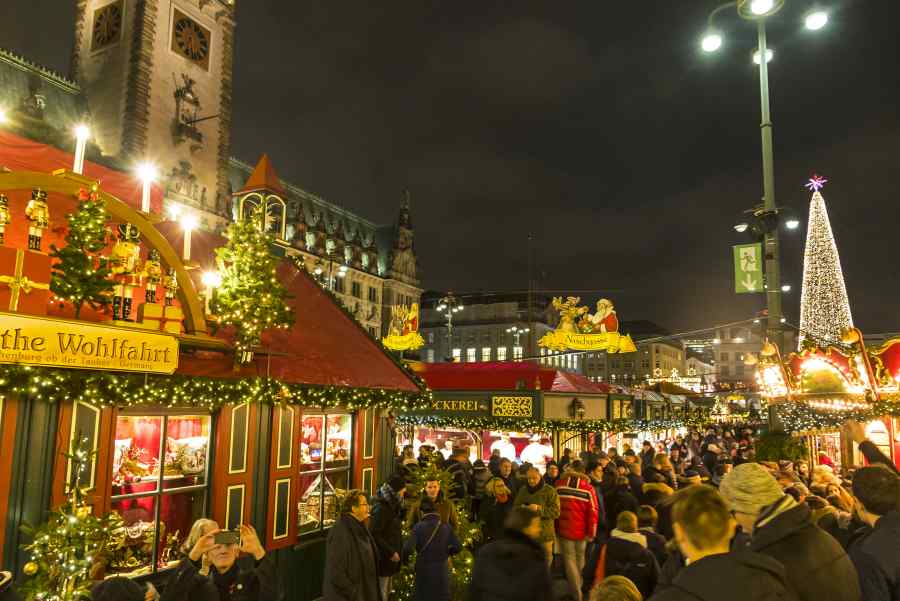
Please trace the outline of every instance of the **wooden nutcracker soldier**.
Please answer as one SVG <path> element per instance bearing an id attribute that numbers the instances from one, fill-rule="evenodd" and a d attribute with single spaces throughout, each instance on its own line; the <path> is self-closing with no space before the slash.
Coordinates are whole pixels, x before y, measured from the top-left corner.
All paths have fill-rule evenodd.
<path id="1" fill-rule="evenodd" d="M 8 206 L 8 197 L 0 193 L 0 245 L 5 244 L 5 226 L 11 222 L 11 218 Z"/>
<path id="2" fill-rule="evenodd" d="M 163 282 L 165 290 L 165 306 L 172 306 L 176 297 L 178 289 L 177 276 L 174 268 L 170 268 Z"/>
<path id="3" fill-rule="evenodd" d="M 114 289 L 113 308 L 113 321 L 121 320 L 129 321 L 133 301 L 132 297 L 134 287 L 140 284 L 142 276 L 139 270 L 140 255 L 139 234 L 137 227 L 129 223 L 123 223 L 118 226 L 118 239 L 112 249 L 110 260 L 112 274 L 117 283 Z"/>
<path id="4" fill-rule="evenodd" d="M 38 188 L 32 190 L 31 198 L 26 207 L 25 213 L 27 218 L 30 222 L 28 236 L 28 250 L 41 251 L 42 232 L 49 227 L 49 223 L 50 215 L 48 206 L 46 201 L 48 193 Z"/>
<path id="5" fill-rule="evenodd" d="M 157 304 L 157 288 L 162 280 L 162 270 L 159 252 L 155 249 L 151 249 L 148 254 L 148 258 L 144 265 L 143 273 L 146 278 L 145 303 Z"/>

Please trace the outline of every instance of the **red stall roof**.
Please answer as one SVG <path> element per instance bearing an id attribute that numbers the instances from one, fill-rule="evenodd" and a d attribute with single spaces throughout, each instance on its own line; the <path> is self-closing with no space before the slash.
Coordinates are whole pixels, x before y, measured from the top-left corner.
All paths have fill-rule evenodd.
<path id="1" fill-rule="evenodd" d="M 413 368 L 426 382 L 431 390 L 514 390 L 523 386 L 528 389 L 533 389 L 537 380 L 540 380 L 540 388 L 545 391 L 559 392 L 607 394 L 612 390 L 604 383 L 596 383 L 581 375 L 549 368 L 542 367 L 535 363 L 523 361 L 519 362 L 445 363 L 414 363 Z"/>

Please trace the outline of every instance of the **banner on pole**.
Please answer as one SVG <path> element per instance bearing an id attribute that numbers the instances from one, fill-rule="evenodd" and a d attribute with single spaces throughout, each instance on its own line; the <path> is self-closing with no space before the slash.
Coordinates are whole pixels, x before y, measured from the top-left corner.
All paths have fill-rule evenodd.
<path id="1" fill-rule="evenodd" d="M 739 294 L 746 293 L 764 293 L 763 274 L 762 247 L 760 243 L 737 245 L 733 247 L 735 282 L 735 292 Z"/>

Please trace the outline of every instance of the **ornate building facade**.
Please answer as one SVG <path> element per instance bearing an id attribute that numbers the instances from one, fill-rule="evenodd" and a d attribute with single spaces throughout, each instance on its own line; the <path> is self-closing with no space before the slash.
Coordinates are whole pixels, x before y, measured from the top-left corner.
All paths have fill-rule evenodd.
<path id="1" fill-rule="evenodd" d="M 0 126 L 22 137 L 72 151 L 74 126 L 85 123 L 90 129 L 87 160 L 127 172 L 146 161 L 155 164 L 164 194 L 163 209 L 166 214 L 175 209 L 195 215 L 201 228 L 218 231 L 242 214 L 238 203 L 249 194 L 255 203 L 266 186 L 275 185 L 260 201 L 281 205 L 278 217 L 273 214 L 270 227 L 278 229 L 279 246 L 286 255 L 297 255 L 340 299 L 374 337 L 385 333 L 392 305 L 417 303 L 421 295 L 415 252 L 409 193 L 402 195 L 398 214 L 389 225 L 375 224 L 293 184 L 279 181 L 266 156 L 256 168 L 231 156 L 232 72 L 236 12 L 233 0 L 76 0 L 75 35 L 71 77 L 60 75 L 0 48 Z"/>

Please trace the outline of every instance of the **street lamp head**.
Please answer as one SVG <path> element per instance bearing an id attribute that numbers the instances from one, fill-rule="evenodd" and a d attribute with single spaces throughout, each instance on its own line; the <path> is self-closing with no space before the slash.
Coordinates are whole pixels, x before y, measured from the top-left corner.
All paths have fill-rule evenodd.
<path id="1" fill-rule="evenodd" d="M 805 26 L 808 30 L 817 31 L 825 27 L 828 22 L 829 16 L 827 12 L 823 10 L 814 10 L 806 15 L 805 20 Z"/>
<path id="2" fill-rule="evenodd" d="M 754 15 L 763 16 L 769 13 L 775 7 L 775 0 L 750 0 L 750 10 Z"/>
<path id="3" fill-rule="evenodd" d="M 774 56 L 774 50 L 771 48 L 766 48 L 766 63 L 770 63 Z M 758 50 L 753 51 L 753 60 L 754 64 L 759 65 L 760 63 L 760 55 Z"/>
<path id="4" fill-rule="evenodd" d="M 749 224 L 745 222 L 741 223 L 740 223 L 733 226 L 734 230 L 739 233 L 743 233 L 747 231 L 749 227 Z"/>
<path id="5" fill-rule="evenodd" d="M 790 284 L 785 284 L 781 286 L 781 291 L 786 293 L 791 291 L 792 288 Z"/>
<path id="6" fill-rule="evenodd" d="M 90 130 L 88 126 L 84 124 L 80 124 L 75 127 L 74 131 L 77 141 L 86 141 L 90 136 Z"/>
<path id="7" fill-rule="evenodd" d="M 711 30 L 705 33 L 701 40 L 701 47 L 703 51 L 709 53 L 714 52 L 720 49 L 723 43 L 723 38 L 720 33 Z"/>
<path id="8" fill-rule="evenodd" d="M 754 20 L 767 18 L 775 14 L 781 10 L 785 4 L 785 0 L 737 0 L 737 7 L 738 13 L 742 18 Z"/>
<path id="9" fill-rule="evenodd" d="M 800 224 L 799 220 L 795 219 L 788 219 L 785 223 L 786 227 L 791 230 L 794 230 L 798 228 Z"/>
<path id="10" fill-rule="evenodd" d="M 143 183 L 149 183 L 155 180 L 157 176 L 157 169 L 155 165 L 148 162 L 146 162 L 139 165 L 137 169 L 137 174 Z"/>

